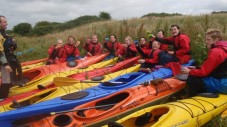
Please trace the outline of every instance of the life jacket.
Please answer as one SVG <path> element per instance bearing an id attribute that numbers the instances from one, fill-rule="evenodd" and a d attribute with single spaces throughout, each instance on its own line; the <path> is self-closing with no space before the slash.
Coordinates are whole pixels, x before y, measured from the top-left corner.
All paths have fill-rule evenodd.
<path id="1" fill-rule="evenodd" d="M 12 37 L 11 37 L 7 35 L 6 35 L 4 31 L 0 31 L 0 33 L 5 39 L 4 44 L 3 42 L 4 52 L 6 56 L 7 56 L 14 53 L 12 52 L 15 51 L 17 47 L 17 43 L 14 41 L 13 41 Z"/>
<path id="2" fill-rule="evenodd" d="M 227 42 L 217 42 L 219 43 L 214 43 L 216 44 L 212 45 L 212 48 L 218 48 L 224 50 L 226 54 L 226 57 L 223 63 L 222 63 L 211 73 L 211 77 L 212 76 L 216 78 L 218 78 L 227 77 Z"/>

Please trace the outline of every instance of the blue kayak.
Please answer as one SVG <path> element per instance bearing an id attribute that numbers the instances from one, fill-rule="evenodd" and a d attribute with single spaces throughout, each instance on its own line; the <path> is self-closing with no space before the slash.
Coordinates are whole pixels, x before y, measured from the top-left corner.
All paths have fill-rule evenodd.
<path id="1" fill-rule="evenodd" d="M 8 111 L 9 112 L 0 113 L 0 125 L 4 125 L 4 127 L 9 127 L 14 125 L 12 125 L 16 120 L 16 122 L 30 117 L 35 116 L 47 115 L 53 112 L 68 110 L 74 108 L 74 107 L 88 102 L 100 98 L 104 97 L 121 90 L 138 85 L 139 85 L 157 78 L 167 78 L 172 77 L 172 73 L 171 69 L 165 68 L 158 68 L 160 69 L 154 71 L 151 73 L 136 72 L 123 75 L 113 79 L 106 83 L 101 83 L 97 86 L 93 87 L 73 93 L 60 97 L 55 98 L 44 102 L 39 103 L 25 107 L 14 110 Z M 193 63 L 190 63 L 185 66 L 190 65 Z"/>

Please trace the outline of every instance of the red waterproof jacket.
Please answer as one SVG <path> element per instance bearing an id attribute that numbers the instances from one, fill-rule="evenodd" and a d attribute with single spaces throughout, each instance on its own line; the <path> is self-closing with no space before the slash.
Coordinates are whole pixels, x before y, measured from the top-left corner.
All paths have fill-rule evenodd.
<path id="1" fill-rule="evenodd" d="M 147 56 L 148 54 L 148 58 L 145 59 L 145 62 L 148 63 L 154 64 L 158 64 L 158 57 L 159 59 L 158 54 L 163 50 L 158 49 L 154 50 L 151 49 L 147 50 L 143 50 L 146 52 L 144 52 Z"/>
<path id="2" fill-rule="evenodd" d="M 80 56 L 80 52 L 76 46 L 75 48 L 75 46 L 70 44 L 66 44 L 65 46 L 64 44 L 64 47 L 66 51 L 66 55 L 67 57 L 71 56 L 78 57 Z"/>
<path id="3" fill-rule="evenodd" d="M 183 34 L 178 34 L 177 36 L 173 36 L 169 38 L 160 39 L 154 38 L 158 41 L 165 44 L 172 45 L 173 45 L 174 51 L 174 53 L 179 60 L 180 64 L 184 64 L 188 62 L 189 62 L 190 58 L 191 60 L 190 53 L 190 39 L 187 35 Z"/>
<path id="4" fill-rule="evenodd" d="M 161 44 L 160 46 L 160 50 L 168 51 L 169 47 L 167 44 Z M 154 40 L 154 39 L 148 43 L 148 48 L 151 49 L 152 49 L 152 44 Z"/>
<path id="5" fill-rule="evenodd" d="M 89 42 L 91 43 L 87 43 L 84 45 L 84 49 L 88 52 L 92 54 L 94 57 L 94 55 L 98 55 L 98 54 L 102 53 L 102 49 L 103 49 L 101 44 L 98 42 L 99 43 L 95 43 Z"/>
<path id="6" fill-rule="evenodd" d="M 56 48 L 58 49 L 54 48 L 57 46 L 55 45 L 51 46 L 48 50 L 49 58 L 49 60 L 53 60 L 54 63 L 65 62 L 66 60 L 66 52 L 64 48 L 65 47 Z"/>
<path id="7" fill-rule="evenodd" d="M 110 53 L 115 54 L 115 53 L 119 48 L 120 50 L 120 48 L 122 44 L 119 42 L 113 42 L 115 43 L 109 42 L 105 42 L 104 44 L 104 48 L 108 50 Z"/>
<path id="8" fill-rule="evenodd" d="M 204 77 L 211 75 L 215 77 L 227 77 L 227 41 L 221 41 L 214 43 L 208 53 L 208 57 L 207 58 L 201 66 L 200 69 L 194 69 L 190 70 L 190 74 L 195 76 Z"/>
<path id="9" fill-rule="evenodd" d="M 135 44 L 130 44 L 127 48 L 123 46 L 120 47 L 116 52 L 116 56 L 120 55 L 125 56 L 125 59 L 129 59 L 135 57 L 137 53 L 137 50 Z"/>

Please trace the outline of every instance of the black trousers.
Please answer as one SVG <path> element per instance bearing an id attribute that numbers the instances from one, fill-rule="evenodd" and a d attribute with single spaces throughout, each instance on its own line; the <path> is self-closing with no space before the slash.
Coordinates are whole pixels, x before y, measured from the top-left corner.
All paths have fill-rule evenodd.
<path id="1" fill-rule="evenodd" d="M 188 96 L 192 97 L 193 96 L 197 95 L 199 93 L 203 93 L 207 91 L 204 83 L 201 77 L 200 77 L 189 75 L 187 81 L 186 80 L 187 88 L 188 93 L 187 91 Z"/>
<path id="2" fill-rule="evenodd" d="M 13 74 L 13 81 L 21 80 L 22 78 L 22 68 L 20 63 L 16 56 L 13 54 L 9 54 L 11 55 L 7 55 L 7 57 L 6 57 L 11 68 L 12 68 Z M 18 76 L 15 74 L 18 73 Z"/>

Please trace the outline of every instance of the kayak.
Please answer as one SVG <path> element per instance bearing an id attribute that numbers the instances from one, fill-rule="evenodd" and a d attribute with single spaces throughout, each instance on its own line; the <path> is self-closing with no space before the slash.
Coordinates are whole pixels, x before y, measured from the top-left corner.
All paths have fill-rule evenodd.
<path id="1" fill-rule="evenodd" d="M 158 79 L 148 83 L 140 85 L 120 91 L 110 95 L 78 106 L 71 110 L 60 112 L 53 116 L 43 118 L 39 120 L 26 124 L 26 126 L 39 127 L 42 122 L 42 127 L 53 127 L 62 126 L 66 127 L 79 126 L 88 126 L 97 127 L 103 125 L 109 121 L 115 120 L 115 118 L 120 118 L 132 112 L 140 109 L 146 105 L 147 106 L 158 104 L 166 100 L 172 96 L 176 93 L 182 90 L 186 86 L 185 82 L 173 78 L 162 80 Z"/>
<path id="2" fill-rule="evenodd" d="M 140 64 L 137 65 L 126 69 L 125 69 L 115 72 L 111 74 L 107 74 L 109 75 L 104 77 L 106 78 L 102 80 L 104 81 L 111 79 L 113 76 L 117 76 L 129 73 L 138 71 L 139 67 L 140 69 Z M 8 127 L 12 126 L 11 123 L 13 119 L 9 118 L 11 119 L 7 119 L 10 121 L 6 121 L 2 119 L 0 119 L 0 125 L 4 125 L 4 127 Z M 89 86 L 87 85 L 91 86 L 93 84 L 83 83 L 78 83 L 74 85 L 75 87 L 73 88 L 76 88 L 76 86 L 80 87 L 81 86 Z M 22 110 L 25 108 L 29 108 L 30 106 L 25 107 L 14 110 L 11 110 L 13 111 L 17 111 L 16 112 L 20 110 Z M 16 116 L 18 117 L 14 120 L 19 119 L 20 122 L 20 118 L 25 118 L 22 116 Z M 82 92 L 79 92 L 81 91 L 75 93 L 80 93 L 76 95 L 79 97 L 83 94 L 79 95 Z M 31 106 L 32 106 L 43 103 L 44 102 L 42 102 L 32 105 Z M 2 113 L 0 113 L 1 115 L 7 113 L 12 111 L 9 111 L 8 112 Z M 53 104 L 52 106 L 56 105 L 57 107 L 58 103 L 55 104 Z M 97 94 L 99 94 L 94 91 L 92 92 Z M 45 110 L 45 112 L 50 112 L 47 110 Z M 47 107 L 50 106 L 52 105 L 47 105 L 46 105 Z M 30 116 L 32 115 L 34 114 L 30 114 Z M 76 100 L 76 99 L 77 98 L 73 99 Z M 63 107 L 62 107 L 63 109 L 65 108 Z M 20 112 L 22 113 L 24 111 Z M 40 114 L 37 112 L 36 112 L 36 113 Z M 95 85 L 97 85 L 96 83 Z M 72 99 L 71 101 L 73 101 Z M 23 119 L 22 121 L 24 121 Z"/>
<path id="3" fill-rule="evenodd" d="M 41 59 L 35 60 L 23 62 L 22 61 L 21 66 L 25 66 L 39 63 L 44 62 L 48 61 L 47 60 L 47 58 L 45 58 Z"/>
<path id="4" fill-rule="evenodd" d="M 145 82 L 150 81 L 154 79 L 161 78 L 168 78 L 172 77 L 172 73 L 171 69 L 167 68 L 160 68 L 156 70 L 155 70 L 151 73 L 136 72 L 122 75 L 109 81 L 109 84 L 103 83 L 101 83 L 97 86 L 92 87 L 87 89 L 72 93 L 67 95 L 42 102 L 14 110 L 9 111 L 1 113 L 0 114 L 0 123 L 1 125 L 10 126 L 13 122 L 14 121 L 24 119 L 21 121 L 23 121 L 32 116 L 38 117 L 37 116 L 41 115 L 41 116 L 49 114 L 50 112 L 54 112 L 68 110 L 73 108 L 76 106 L 95 100 L 99 98 L 102 98 L 109 95 L 121 90 L 142 84 Z M 192 63 L 188 63 L 190 64 L 186 64 L 186 66 L 188 66 Z M 111 85 L 114 84 L 116 85 Z"/>
<path id="5" fill-rule="evenodd" d="M 88 66 L 99 62 L 103 60 L 108 54 L 100 54 L 102 55 L 94 56 L 80 60 L 76 60 L 74 61 L 78 64 L 74 67 L 68 67 L 66 62 L 64 63 L 51 65 L 47 65 L 36 68 L 23 72 L 23 76 L 27 78 L 29 81 L 21 87 L 22 86 L 15 86 L 11 88 L 10 87 L 9 96 L 12 96 L 27 92 L 32 90 L 37 89 L 37 85 L 44 85 L 44 86 L 49 83 L 48 82 L 52 81 L 53 78 L 59 76 L 65 76 L 73 74 L 77 72 L 79 68 L 83 68 L 81 69 L 88 67 Z M 93 68 L 88 68 L 91 69 L 95 69 Z"/>
<path id="6" fill-rule="evenodd" d="M 28 92 L 14 96 L 7 98 L 0 102 L 0 112 L 3 112 L 17 108 L 19 108 L 18 106 L 14 106 L 13 102 L 17 101 L 17 105 L 18 104 L 24 107 L 27 106 L 40 102 L 55 98 L 56 97 L 71 93 L 93 86 L 97 85 L 97 83 L 95 84 L 88 85 L 74 84 L 70 84 L 70 86 L 58 87 L 52 82 L 45 88 L 37 89 L 30 92 Z M 106 75 L 106 76 L 105 80 L 109 80 L 118 76 L 119 75 L 114 74 L 110 74 L 112 73 L 132 66 L 138 61 L 140 57 L 134 57 L 136 58 L 129 59 L 115 64 L 110 66 L 110 65 L 105 67 L 93 70 L 80 73 L 71 75 L 67 77 L 73 78 L 72 79 L 80 81 L 81 80 L 96 78 L 97 79 L 96 77 Z M 66 80 L 62 82 L 66 84 L 70 82 Z M 138 66 L 134 69 L 129 69 L 133 71 L 137 70 Z M 101 63 L 107 63 L 105 61 Z M 107 61 L 112 61 L 110 60 L 109 60 Z"/>
<path id="7" fill-rule="evenodd" d="M 198 127 L 203 125 L 225 110 L 227 107 L 227 95 L 221 94 L 216 98 L 210 98 L 198 96 L 187 99 L 181 100 L 179 100 L 176 102 L 169 103 L 155 106 L 148 107 L 133 113 L 127 116 L 120 119 L 115 123 L 113 122 L 108 124 L 112 127 L 111 124 L 113 125 L 117 123 L 125 127 L 136 127 L 140 126 L 147 127 L 174 127 L 178 126 L 185 127 Z"/>

